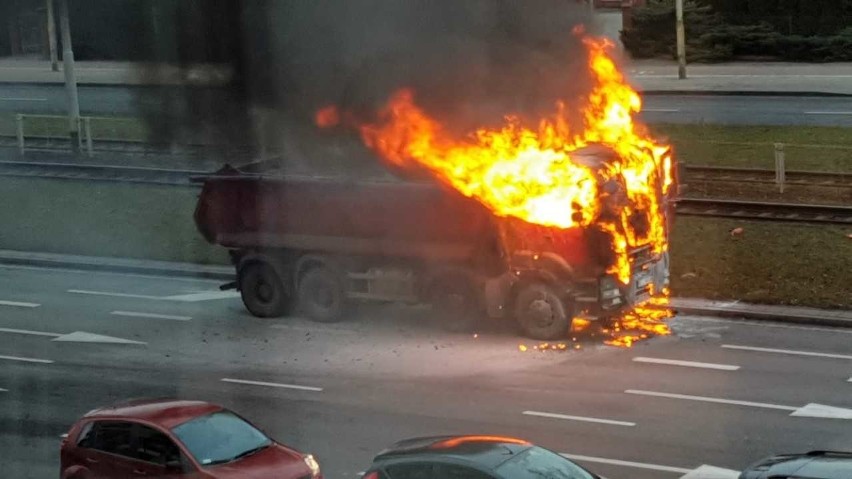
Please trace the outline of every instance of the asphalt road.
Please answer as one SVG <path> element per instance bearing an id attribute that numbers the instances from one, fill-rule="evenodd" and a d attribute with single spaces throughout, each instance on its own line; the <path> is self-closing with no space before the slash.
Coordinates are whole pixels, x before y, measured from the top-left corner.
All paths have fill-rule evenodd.
<path id="1" fill-rule="evenodd" d="M 316 324 L 297 318 L 267 320 L 250 317 L 232 294 L 219 292 L 214 281 L 0 266 L 0 447 L 5 478 L 57 478 L 59 438 L 77 417 L 97 406 L 132 397 L 171 396 L 209 400 L 234 408 L 259 424 L 273 437 L 319 457 L 328 479 L 356 478 L 377 451 L 403 437 L 444 433 L 514 434 L 575 457 L 592 469 L 612 479 L 689 478 L 702 464 L 735 470 L 774 452 L 849 448 L 852 438 L 850 419 L 806 417 L 812 403 L 852 409 L 850 331 L 691 317 L 673 319 L 675 335 L 648 340 L 630 349 L 617 349 L 581 339 L 581 349 L 567 352 L 519 352 L 518 339 L 504 326 L 490 326 L 478 335 L 446 333 L 431 325 L 428 309 L 388 306 L 363 307 L 351 320 L 335 324 Z M 229 382 L 222 379 L 275 383 L 282 387 Z M 658 360 L 692 361 L 690 365 L 659 364 Z M 833 416 L 852 412 L 845 409 L 828 413 Z M 730 346 L 780 350 L 735 349 Z"/>
<path id="2" fill-rule="evenodd" d="M 756 96 L 647 95 L 645 101 L 643 117 L 647 122 L 688 123 L 705 122 L 710 123 L 845 126 L 852 126 L 852 97 L 778 97 Z M 226 104 L 230 101 L 225 94 L 213 88 L 193 88 L 181 90 L 162 87 L 80 86 L 78 94 L 83 115 L 111 115 L 138 116 L 140 108 L 150 111 L 160 111 L 163 104 L 163 95 L 170 99 L 174 95 L 191 95 L 208 98 L 218 98 L 217 103 Z M 30 85 L 0 84 L 0 112 L 59 114 L 65 113 L 66 103 L 64 90 L 61 85 Z"/>

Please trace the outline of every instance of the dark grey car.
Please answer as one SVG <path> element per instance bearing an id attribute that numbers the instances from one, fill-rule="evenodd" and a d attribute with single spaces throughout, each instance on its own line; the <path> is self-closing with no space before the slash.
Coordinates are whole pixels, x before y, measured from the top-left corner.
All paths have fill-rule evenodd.
<path id="1" fill-rule="evenodd" d="M 818 451 L 813 451 L 803 454 L 789 454 L 773 456 L 760 461 L 750 466 L 740 474 L 739 479 L 852 479 L 852 452 Z"/>

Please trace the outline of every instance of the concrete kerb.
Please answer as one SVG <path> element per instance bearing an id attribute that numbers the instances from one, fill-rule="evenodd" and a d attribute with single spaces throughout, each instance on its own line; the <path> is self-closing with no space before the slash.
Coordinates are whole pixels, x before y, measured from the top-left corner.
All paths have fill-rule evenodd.
<path id="1" fill-rule="evenodd" d="M 233 267 L 184 263 L 113 258 L 108 258 L 0 250 L 0 264 L 52 268 L 139 274 L 147 275 L 198 278 L 226 281 L 233 281 L 235 277 Z M 708 305 L 700 305 L 701 300 L 682 300 L 674 299 L 671 304 L 677 312 L 686 314 L 723 317 L 733 319 L 752 319 L 809 325 L 852 328 L 852 313 L 844 311 L 814 310 L 804 313 L 793 308 L 783 311 L 783 306 L 767 306 L 738 303 L 729 305 L 719 305 L 708 302 Z"/>

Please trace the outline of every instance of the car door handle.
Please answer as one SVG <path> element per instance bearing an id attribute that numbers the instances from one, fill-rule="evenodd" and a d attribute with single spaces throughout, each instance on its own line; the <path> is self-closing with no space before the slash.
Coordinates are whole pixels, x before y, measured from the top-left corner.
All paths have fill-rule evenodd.
<path id="1" fill-rule="evenodd" d="M 88 463 L 97 464 L 99 461 L 95 459 L 90 457 L 86 457 L 85 459 Z"/>
<path id="2" fill-rule="evenodd" d="M 135 469 L 133 471 L 134 474 L 141 475 L 147 475 L 147 473 L 145 470 Z"/>

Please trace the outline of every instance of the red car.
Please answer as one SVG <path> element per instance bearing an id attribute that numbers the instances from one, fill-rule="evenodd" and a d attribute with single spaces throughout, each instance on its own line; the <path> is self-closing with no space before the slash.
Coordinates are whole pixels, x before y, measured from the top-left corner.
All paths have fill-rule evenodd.
<path id="1" fill-rule="evenodd" d="M 168 479 L 174 478 L 187 479 L 229 478 L 322 479 L 319 466 L 313 457 L 276 443 L 256 427 L 235 413 L 217 405 L 199 401 L 157 399 L 153 400 L 136 400 L 91 411 L 75 423 L 61 443 L 61 479 L 93 479 L 142 477 Z"/>

